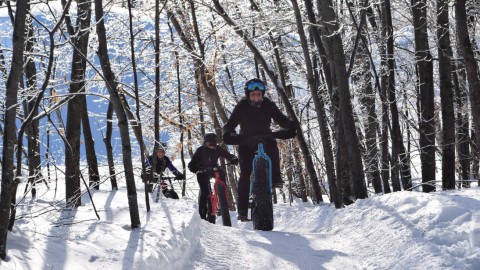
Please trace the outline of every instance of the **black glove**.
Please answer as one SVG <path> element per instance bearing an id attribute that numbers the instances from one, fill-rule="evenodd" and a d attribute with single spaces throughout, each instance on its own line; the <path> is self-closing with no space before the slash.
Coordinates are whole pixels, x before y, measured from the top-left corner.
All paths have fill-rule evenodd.
<path id="1" fill-rule="evenodd" d="M 149 178 L 151 171 L 147 168 L 145 171 L 145 173 L 142 172 L 141 175 L 142 182 L 144 182 L 149 180 Z"/>
<path id="2" fill-rule="evenodd" d="M 235 132 L 224 132 L 223 136 L 222 137 L 224 143 L 228 145 L 239 145 L 245 138 L 245 136 L 244 135 L 240 135 Z"/>
<path id="3" fill-rule="evenodd" d="M 175 180 L 185 180 L 185 175 L 181 173 L 178 173 L 175 178 Z"/>
<path id="4" fill-rule="evenodd" d="M 236 157 L 235 157 L 231 159 L 230 162 L 231 165 L 238 165 L 239 161 L 240 160 Z"/>
<path id="5" fill-rule="evenodd" d="M 202 168 L 198 170 L 198 173 L 202 173 L 206 175 L 212 175 L 214 171 L 213 172 L 213 168 Z"/>

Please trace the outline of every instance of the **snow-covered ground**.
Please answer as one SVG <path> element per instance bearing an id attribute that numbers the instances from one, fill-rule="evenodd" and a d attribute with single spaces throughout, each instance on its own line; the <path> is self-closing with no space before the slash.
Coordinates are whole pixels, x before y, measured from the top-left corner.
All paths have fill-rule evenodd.
<path id="1" fill-rule="evenodd" d="M 336 210 L 330 204 L 315 205 L 296 201 L 291 205 L 282 202 L 274 206 L 275 228 L 272 232 L 254 231 L 251 223 L 237 222 L 236 213 L 231 212 L 233 227 L 223 227 L 219 218 L 216 226 L 200 219 L 197 212 L 195 179 L 190 174 L 187 183 L 188 196 L 176 200 L 163 198 L 157 203 L 151 201 L 151 212 L 146 212 L 142 181 L 137 181 L 141 223 L 141 229 L 131 230 L 125 183 L 120 181 L 120 190 L 111 192 L 108 181 L 104 183 L 99 191 L 93 191 L 93 200 L 101 220 L 96 219 L 92 204 L 87 195 L 83 196 L 83 206 L 73 210 L 61 210 L 62 203 L 51 203 L 55 184 L 50 182 L 51 189 L 47 190 L 43 184 L 39 186 L 38 199 L 32 201 L 29 197 L 19 206 L 19 219 L 8 237 L 8 260 L 0 262 L 0 269 L 217 269 L 480 269 L 480 188 L 475 188 L 426 194 L 415 192 L 401 192 L 360 200 L 344 209 Z M 58 186 L 57 197 L 61 202 L 63 186 Z"/>

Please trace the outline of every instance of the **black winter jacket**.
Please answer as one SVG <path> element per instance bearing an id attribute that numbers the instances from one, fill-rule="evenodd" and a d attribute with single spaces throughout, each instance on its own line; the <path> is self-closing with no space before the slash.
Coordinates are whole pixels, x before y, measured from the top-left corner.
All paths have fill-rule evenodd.
<path id="1" fill-rule="evenodd" d="M 271 128 L 272 119 L 284 129 L 273 133 L 274 138 L 285 139 L 293 138 L 296 134 L 296 130 L 294 122 L 292 121 L 280 111 L 276 104 L 266 97 L 264 97 L 262 102 L 259 107 L 257 107 L 250 105 L 248 99 L 244 98 L 236 105 L 229 119 L 223 128 L 223 141 L 227 144 L 242 144 L 248 137 L 256 135 L 266 135 L 272 133 Z M 235 129 L 240 124 L 240 131 L 239 135 L 236 134 Z"/>
<path id="2" fill-rule="evenodd" d="M 228 152 L 228 151 L 218 146 L 214 149 L 211 149 L 204 145 L 201 145 L 195 152 L 191 160 L 188 164 L 188 167 L 191 172 L 195 173 L 203 169 L 210 169 L 217 166 L 217 162 L 220 157 L 224 157 L 229 161 L 236 157 Z"/>

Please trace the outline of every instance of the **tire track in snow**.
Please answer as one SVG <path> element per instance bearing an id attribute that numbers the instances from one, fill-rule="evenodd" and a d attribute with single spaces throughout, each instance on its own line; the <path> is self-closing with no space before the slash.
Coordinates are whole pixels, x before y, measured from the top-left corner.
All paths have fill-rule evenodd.
<path id="1" fill-rule="evenodd" d="M 278 231 L 265 232 L 253 230 L 251 223 L 241 223 L 232 217 L 232 228 L 221 226 L 221 220 L 215 225 L 202 221 L 200 242 L 202 247 L 202 251 L 197 252 L 192 259 L 194 263 L 194 269 L 336 269 L 340 266 L 350 269 L 357 269 L 359 264 L 351 261 L 351 256 L 343 251 L 346 247 L 341 246 L 336 250 L 327 245 L 324 234 L 301 234 Z"/>

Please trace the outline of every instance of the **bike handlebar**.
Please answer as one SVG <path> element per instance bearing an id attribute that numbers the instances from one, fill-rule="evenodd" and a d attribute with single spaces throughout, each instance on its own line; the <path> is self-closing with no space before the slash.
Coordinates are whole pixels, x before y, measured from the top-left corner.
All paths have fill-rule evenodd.
<path id="1" fill-rule="evenodd" d="M 156 173 L 155 174 L 154 172 L 153 177 L 158 179 L 159 178 L 163 179 L 164 180 L 169 180 L 169 179 L 173 180 L 177 177 L 169 177 L 161 176 L 160 178 L 160 175 Z"/>
<path id="2" fill-rule="evenodd" d="M 197 171 L 196 174 L 201 173 L 205 173 L 210 171 L 214 171 L 219 169 L 222 167 L 220 166 L 212 166 L 214 167 L 202 168 L 202 170 Z M 226 166 L 237 166 L 234 164 L 228 163 L 226 164 L 224 165 Z"/>

